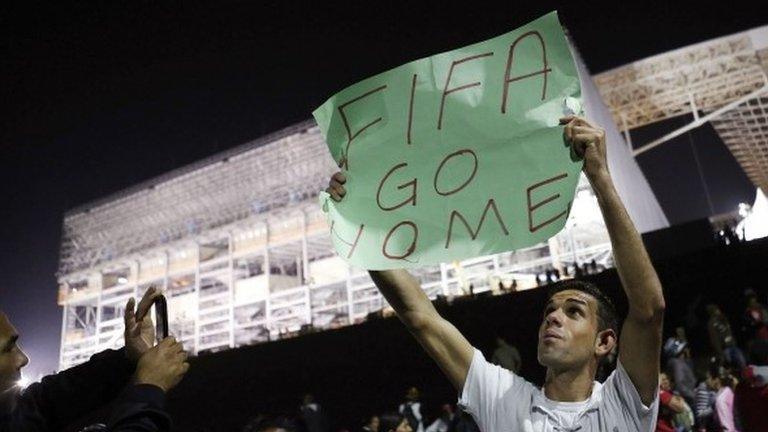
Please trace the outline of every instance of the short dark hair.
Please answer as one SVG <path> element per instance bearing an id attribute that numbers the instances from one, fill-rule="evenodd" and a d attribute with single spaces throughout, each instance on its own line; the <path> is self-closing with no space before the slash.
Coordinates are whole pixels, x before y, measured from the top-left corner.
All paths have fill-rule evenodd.
<path id="1" fill-rule="evenodd" d="M 597 311 L 598 327 L 598 331 L 612 329 L 618 334 L 618 319 L 616 310 L 614 304 L 608 295 L 606 294 L 595 285 L 588 282 L 577 280 L 566 280 L 557 283 L 549 290 L 547 300 L 548 301 L 557 293 L 567 290 L 577 290 L 589 294 L 597 300 L 598 307 Z"/>
<path id="2" fill-rule="evenodd" d="M 281 429 L 290 432 L 297 432 L 299 428 L 295 420 L 285 416 L 279 416 L 271 417 L 260 415 L 253 419 L 243 428 L 243 432 L 262 432 L 270 430 Z"/>
<path id="3" fill-rule="evenodd" d="M 396 412 L 388 412 L 379 416 L 380 421 L 379 428 L 379 432 L 387 432 L 396 430 L 399 425 L 406 419 L 404 415 Z"/>
<path id="4" fill-rule="evenodd" d="M 754 341 L 753 345 L 750 351 L 751 359 L 752 357 L 752 363 L 758 366 L 768 366 L 768 340 L 761 340 L 759 339 Z"/>

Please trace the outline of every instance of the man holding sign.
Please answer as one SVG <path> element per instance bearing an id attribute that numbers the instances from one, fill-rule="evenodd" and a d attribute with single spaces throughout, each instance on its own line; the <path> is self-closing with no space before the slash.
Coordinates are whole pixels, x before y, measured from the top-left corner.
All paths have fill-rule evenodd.
<path id="1" fill-rule="evenodd" d="M 659 358 L 665 305 L 661 285 L 638 233 L 620 199 L 609 172 L 606 154 L 605 131 L 580 117 L 560 118 L 566 139 L 574 153 L 584 161 L 583 170 L 595 191 L 612 244 L 616 267 L 629 302 L 629 311 L 621 329 L 618 366 L 603 384 L 594 381 L 598 366 L 617 343 L 618 324 L 612 303 L 599 289 L 585 282 L 565 282 L 551 295 L 544 311 L 538 334 L 538 361 L 547 368 L 545 383 L 541 390 L 510 371 L 491 364 L 463 336 L 454 326 L 439 315 L 413 276 L 403 269 L 370 271 L 371 277 L 401 320 L 442 370 L 460 394 L 460 405 L 474 417 L 482 431 L 563 431 L 650 432 L 655 429 L 658 401 Z M 347 193 L 344 185 L 347 180 L 343 173 L 335 173 L 326 191 L 334 201 L 340 201 Z"/>
<path id="2" fill-rule="evenodd" d="M 557 15 L 553 12 L 500 37 L 412 62 L 367 79 L 337 93 L 313 113 L 333 155 L 345 172 L 335 174 L 319 200 L 330 221 L 331 238 L 338 252 L 351 265 L 370 270 L 371 277 L 400 318 L 461 394 L 460 404 L 474 416 L 482 431 L 653 431 L 656 421 L 660 349 L 664 304 L 661 286 L 638 234 L 617 193 L 608 169 L 604 131 L 581 117 L 581 91 L 578 73 Z M 584 282 L 565 282 L 550 295 L 539 330 L 538 361 L 548 369 L 542 390 L 511 372 L 488 363 L 450 323 L 439 316 L 416 280 L 405 269 L 517 249 L 540 243 L 557 234 L 566 223 L 581 170 L 594 189 L 612 242 L 615 263 L 629 300 L 629 313 L 624 322 L 617 368 L 602 385 L 594 381 L 598 366 L 617 343 L 618 324 L 613 304 L 598 288 Z"/>

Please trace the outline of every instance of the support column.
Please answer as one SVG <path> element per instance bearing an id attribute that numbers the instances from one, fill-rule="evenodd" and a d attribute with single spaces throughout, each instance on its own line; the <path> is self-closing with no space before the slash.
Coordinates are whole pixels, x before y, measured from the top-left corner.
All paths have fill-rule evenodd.
<path id="1" fill-rule="evenodd" d="M 622 132 L 626 143 L 631 153 L 632 149 L 633 151 L 633 146 L 630 133 L 627 124 L 625 115 L 622 113 L 620 115 L 622 122 Z"/>
<path id="2" fill-rule="evenodd" d="M 234 237 L 231 232 L 227 232 L 228 250 L 228 270 L 227 274 L 229 289 L 229 348 L 235 348 L 235 322 L 234 315 L 235 297 L 233 267 Z"/>
<path id="3" fill-rule="evenodd" d="M 68 307 L 69 307 L 68 303 L 64 303 L 62 307 L 62 318 L 61 339 L 58 368 L 61 372 L 63 365 L 64 353 L 66 342 L 66 326 L 67 322 L 66 318 L 67 318 Z"/>
<path id="4" fill-rule="evenodd" d="M 308 253 L 307 230 L 307 217 L 306 212 L 302 210 L 302 224 L 303 228 L 302 243 L 302 253 L 301 280 L 303 285 L 309 285 L 309 281 L 310 277 L 309 272 Z"/>
<path id="5" fill-rule="evenodd" d="M 200 293 L 200 249 L 199 244 L 195 240 L 195 250 L 193 253 L 195 257 L 195 292 L 194 297 L 195 303 L 196 317 L 194 327 L 194 338 L 195 344 L 193 354 L 197 355 L 201 343 L 200 338 L 200 301 L 199 297 Z"/>
<path id="6" fill-rule="evenodd" d="M 447 277 L 447 268 L 446 264 L 441 262 L 440 264 L 441 282 L 442 294 L 447 297 L 451 293 L 449 293 Z"/>

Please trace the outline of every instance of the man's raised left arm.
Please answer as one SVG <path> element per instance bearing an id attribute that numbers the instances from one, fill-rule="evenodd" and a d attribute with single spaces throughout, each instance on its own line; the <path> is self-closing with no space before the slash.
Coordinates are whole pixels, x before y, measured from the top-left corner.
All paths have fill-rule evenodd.
<path id="1" fill-rule="evenodd" d="M 628 298 L 629 308 L 619 339 L 619 359 L 639 394 L 643 403 L 648 406 L 655 398 L 658 391 L 658 380 L 660 368 L 660 354 L 662 339 L 662 329 L 665 306 L 661 284 L 639 235 L 616 190 L 608 169 L 605 130 L 579 117 L 565 117 L 560 123 L 566 125 L 564 133 L 578 155 L 584 158 L 584 170 L 597 197 L 612 245 L 614 260 L 623 288 Z"/>

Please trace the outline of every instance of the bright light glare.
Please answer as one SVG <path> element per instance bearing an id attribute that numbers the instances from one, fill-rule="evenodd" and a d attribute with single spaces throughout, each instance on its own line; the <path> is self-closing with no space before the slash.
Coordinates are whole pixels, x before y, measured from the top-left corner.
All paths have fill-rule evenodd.
<path id="1" fill-rule="evenodd" d="M 738 206 L 738 211 L 739 215 L 743 218 L 746 218 L 750 213 L 751 208 L 748 204 L 744 203 L 740 203 Z"/>
<path id="2" fill-rule="evenodd" d="M 768 236 L 768 199 L 762 190 L 759 187 L 756 192 L 756 197 L 753 205 L 746 207 L 739 206 L 740 212 L 743 208 L 748 215 L 737 225 L 737 232 L 743 235 L 744 239 L 748 241 Z"/>
<path id="3" fill-rule="evenodd" d="M 30 383 L 30 379 L 22 375 L 22 377 L 16 382 L 16 386 L 23 389 L 24 388 L 26 388 Z"/>

